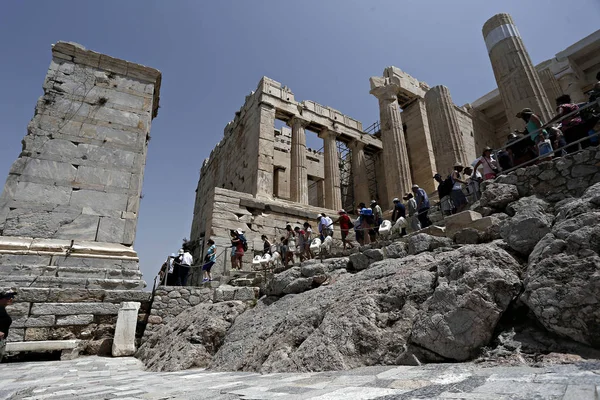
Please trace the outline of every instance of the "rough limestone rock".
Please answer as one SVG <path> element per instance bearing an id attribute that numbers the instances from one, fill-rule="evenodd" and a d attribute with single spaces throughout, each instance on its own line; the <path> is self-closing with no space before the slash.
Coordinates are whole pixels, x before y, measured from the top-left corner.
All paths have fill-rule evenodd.
<path id="1" fill-rule="evenodd" d="M 353 270 L 358 271 L 363 270 L 369 267 L 374 262 L 383 260 L 384 254 L 381 249 L 368 249 L 361 253 L 357 253 L 353 254 L 349 257 L 351 266 Z"/>
<path id="2" fill-rule="evenodd" d="M 453 243 L 452 239 L 444 237 L 431 236 L 423 233 L 419 233 L 408 238 L 408 253 L 413 255 L 428 251 L 432 251 L 438 248 L 445 247 L 451 247 Z"/>
<path id="3" fill-rule="evenodd" d="M 149 371 L 174 371 L 187 369 L 195 367 L 207 367 L 212 357 L 221 345 L 227 331 L 235 319 L 247 308 L 243 302 L 235 301 L 229 301 L 216 304 L 210 304 L 204 303 L 184 311 L 155 333 L 142 345 L 136 354 L 137 358 L 141 360 Z"/>
<path id="4" fill-rule="evenodd" d="M 519 265 L 509 254 L 493 245 L 464 246 L 456 251 L 446 253 L 436 262 L 438 276 L 434 293 L 425 301 L 415 319 L 411 337 L 412 342 L 446 358 L 461 361 L 474 357 L 479 349 L 491 340 L 495 327 L 503 313 L 520 291 L 521 283 L 518 275 Z"/>
<path id="5" fill-rule="evenodd" d="M 491 183 L 486 185 L 479 202 L 479 207 L 489 207 L 502 210 L 509 204 L 519 199 L 519 195 L 517 187 L 511 184 Z"/>
<path id="6" fill-rule="evenodd" d="M 540 322 L 550 331 L 596 348 L 600 347 L 600 183 L 588 188 L 581 199 L 567 201 L 557 205 L 557 217 L 551 232 L 546 235 L 537 245 L 531 254 L 525 280 L 525 289 L 523 300 L 534 313 Z"/>
<path id="7" fill-rule="evenodd" d="M 400 258 L 404 257 L 408 255 L 408 245 L 404 242 L 398 241 L 390 244 L 383 249 L 386 258 Z"/>
<path id="8" fill-rule="evenodd" d="M 525 256 L 529 255 L 536 245 L 550 231 L 554 219 L 553 215 L 546 213 L 548 206 L 544 201 L 532 196 L 523 198 L 507 207 L 507 211 L 515 215 L 511 218 L 503 221 L 500 230 L 501 236 L 508 244 L 512 249 Z"/>
<path id="9" fill-rule="evenodd" d="M 478 245 L 436 254 L 429 253 L 397 259 L 384 259 L 355 274 L 350 274 L 343 280 L 299 294 L 285 296 L 276 301 L 262 301 L 238 317 L 228 332 L 223 345 L 215 355 L 209 368 L 226 371 L 240 370 L 262 372 L 343 370 L 369 365 L 389 365 L 403 359 L 413 333 L 413 321 L 418 321 L 421 352 L 418 356 L 428 358 L 420 361 L 439 361 L 441 356 L 433 353 L 442 352 L 445 358 L 463 359 L 473 354 L 492 337 L 495 324 L 510 301 L 519 290 L 519 280 L 515 272 L 518 265 L 507 253 L 493 245 Z M 444 342 L 450 350 L 443 350 L 435 340 Z M 439 326 L 431 323 L 433 318 L 441 320 Z"/>
<path id="10" fill-rule="evenodd" d="M 481 233 L 477 230 L 473 228 L 465 228 L 458 231 L 454 236 L 454 241 L 458 244 L 478 244 L 481 240 Z"/>

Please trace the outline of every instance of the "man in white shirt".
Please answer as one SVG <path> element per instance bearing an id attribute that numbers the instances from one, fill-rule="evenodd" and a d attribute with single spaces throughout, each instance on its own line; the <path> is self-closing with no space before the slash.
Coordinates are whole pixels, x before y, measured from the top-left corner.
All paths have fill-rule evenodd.
<path id="1" fill-rule="evenodd" d="M 178 286 L 186 286 L 188 274 L 189 274 L 190 268 L 193 263 L 193 258 L 191 254 L 190 254 L 188 250 L 180 249 L 179 251 L 179 255 L 175 262 L 179 264 L 179 273 L 177 283 Z"/>

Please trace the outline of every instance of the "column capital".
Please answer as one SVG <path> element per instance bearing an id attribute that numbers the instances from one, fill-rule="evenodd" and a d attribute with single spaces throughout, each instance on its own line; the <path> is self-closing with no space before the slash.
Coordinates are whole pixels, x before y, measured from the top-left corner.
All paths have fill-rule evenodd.
<path id="1" fill-rule="evenodd" d="M 338 137 L 340 134 L 340 133 L 332 129 L 330 129 L 326 127 L 324 127 L 318 134 L 319 138 L 323 139 L 333 137 L 334 139 Z"/>
<path id="2" fill-rule="evenodd" d="M 387 84 L 383 86 L 376 87 L 370 90 L 370 94 L 374 95 L 376 97 L 380 100 L 384 100 L 392 102 L 397 100 L 397 94 L 399 90 L 398 86 L 394 84 Z"/>
<path id="3" fill-rule="evenodd" d="M 354 149 L 359 150 L 363 150 L 367 144 L 357 139 L 355 139 L 350 142 L 350 146 Z"/>
<path id="4" fill-rule="evenodd" d="M 289 126 L 293 128 L 295 126 L 304 128 L 310 124 L 310 121 L 300 116 L 294 116 L 289 119 L 287 123 L 288 125 Z"/>

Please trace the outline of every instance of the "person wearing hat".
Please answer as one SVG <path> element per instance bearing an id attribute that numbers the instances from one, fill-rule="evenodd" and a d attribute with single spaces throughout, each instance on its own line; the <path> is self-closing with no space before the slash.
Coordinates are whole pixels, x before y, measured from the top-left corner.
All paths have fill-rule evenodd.
<path id="1" fill-rule="evenodd" d="M 528 108 L 524 108 L 523 110 L 516 114 L 516 117 L 522 119 L 526 122 L 526 126 L 524 132 L 529 134 L 536 147 L 537 156 L 547 156 L 542 160 L 547 160 L 551 159 L 553 151 L 552 146 L 549 140 L 549 136 L 547 132 L 543 127 L 544 124 L 540 117 L 534 114 L 532 110 Z"/>
<path id="2" fill-rule="evenodd" d="M 0 292 L 0 362 L 2 361 L 5 351 L 6 341 L 8 337 L 10 327 L 12 323 L 12 319 L 11 318 L 6 310 L 6 306 L 8 306 L 12 304 L 16 295 L 15 291 L 9 290 Z"/>
<path id="3" fill-rule="evenodd" d="M 420 231 L 421 227 L 418 217 L 417 204 L 412 193 L 406 193 L 403 198 L 407 203 L 409 217 L 408 217 L 412 232 L 413 231 Z"/>
<path id="4" fill-rule="evenodd" d="M 348 233 L 351 228 L 352 230 L 353 224 L 350 218 L 345 210 L 339 210 L 338 213 L 339 217 L 338 222 L 340 226 L 341 234 L 343 245 L 343 249 L 346 249 L 347 245 L 351 248 L 354 248 L 353 244 L 347 239 Z"/>
<path id="5" fill-rule="evenodd" d="M 452 171 L 451 177 L 453 186 L 450 194 L 452 202 L 454 206 L 454 213 L 462 212 L 468 203 L 468 201 L 463 191 L 463 184 L 466 184 L 466 181 L 462 179 L 461 174 L 463 170 L 463 166 L 459 163 L 455 163 L 453 173 Z"/>
<path id="6" fill-rule="evenodd" d="M 175 259 L 174 264 L 178 266 L 178 272 L 176 286 L 184 286 L 186 285 L 191 265 L 193 264 L 193 258 L 187 249 L 181 248 L 178 253 L 178 257 Z"/>
<path id="7" fill-rule="evenodd" d="M 499 171 L 497 162 L 494 158 L 492 153 L 492 149 L 488 146 L 483 149 L 482 156 L 478 158 L 476 163 L 474 166 L 474 171 L 476 171 L 480 165 L 483 167 L 483 176 L 485 180 L 495 179 Z"/>
<path id="8" fill-rule="evenodd" d="M 392 224 L 393 226 L 400 217 L 407 219 L 406 218 L 406 209 L 404 205 L 400 200 L 399 198 L 394 198 L 392 201 L 394 205 L 394 207 L 392 215 Z M 404 226 L 401 231 L 401 236 L 405 236 L 406 234 L 406 229 Z M 416 213 L 416 202 L 415 204 L 415 215 Z"/>
<path id="9" fill-rule="evenodd" d="M 428 213 L 430 208 L 430 204 L 428 196 L 426 192 L 416 184 L 413 184 L 412 189 L 413 194 L 414 192 L 416 203 L 417 203 L 418 217 L 420 224 L 423 229 L 431 225 L 431 221 L 428 216 Z"/>
<path id="10" fill-rule="evenodd" d="M 177 257 L 176 253 L 172 253 L 163 264 L 159 273 L 160 282 L 168 286 L 174 286 L 177 284 L 178 268 L 177 264 L 177 274 L 175 269 L 176 265 L 175 265 L 174 261 Z M 165 273 L 166 275 L 166 282 L 165 279 Z"/>

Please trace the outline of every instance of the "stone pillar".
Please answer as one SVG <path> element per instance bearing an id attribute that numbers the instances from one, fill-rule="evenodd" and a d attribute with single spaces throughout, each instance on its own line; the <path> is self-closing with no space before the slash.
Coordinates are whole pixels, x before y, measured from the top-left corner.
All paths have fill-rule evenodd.
<path id="1" fill-rule="evenodd" d="M 116 357 L 125 356 L 131 356 L 136 352 L 135 339 L 136 329 L 138 318 L 138 313 L 140 306 L 140 302 L 122 302 L 120 310 L 119 308 L 112 349 L 112 356 Z"/>
<path id="2" fill-rule="evenodd" d="M 290 200 L 302 204 L 308 204 L 308 183 L 306 161 L 306 139 L 305 128 L 309 122 L 299 117 L 293 117 L 288 123 L 292 127 L 291 150 L 290 189 Z"/>
<path id="3" fill-rule="evenodd" d="M 568 59 L 563 59 L 556 62 L 556 64 L 552 69 L 561 69 L 555 75 L 560 87 L 562 94 L 568 94 L 574 103 L 586 102 L 589 100 L 582 90 L 580 82 L 582 82 L 576 69 L 569 61 Z"/>
<path id="4" fill-rule="evenodd" d="M 557 80 L 551 70 L 546 68 L 538 72 L 541 82 L 551 106 L 554 106 L 556 98 L 563 94 L 563 92 L 558 81 Z"/>
<path id="5" fill-rule="evenodd" d="M 371 199 L 366 168 L 366 161 L 364 151 L 365 143 L 355 140 L 350 143 L 352 164 L 353 187 L 354 193 L 354 202 L 355 208 L 361 202 L 368 204 Z"/>
<path id="6" fill-rule="evenodd" d="M 488 20 L 483 27 L 483 34 L 499 90 L 505 109 L 511 130 L 523 129 L 523 121 L 514 117 L 522 108 L 530 108 L 541 117 L 543 121 L 548 121 L 554 114 L 553 110 L 544 91 L 537 72 L 533 65 L 518 31 L 510 15 L 506 14 L 497 14 Z"/>
<path id="7" fill-rule="evenodd" d="M 325 203 L 325 181 L 324 179 L 320 179 L 315 182 L 317 189 L 317 207 L 326 208 Z"/>
<path id="8" fill-rule="evenodd" d="M 12 166 L 0 200 L 0 269 L 5 269 L 3 279 L 5 286 L 28 286 L 35 282 L 37 287 L 72 287 L 96 289 L 140 289 L 145 285 L 139 272 L 137 255 L 132 248 L 134 240 L 151 124 L 158 111 L 161 75 L 158 70 L 90 51 L 78 44 L 59 42 L 52 47 L 52 60 L 43 85 L 44 93 L 37 103 L 35 114 L 28 126 L 27 134 L 23 140 L 23 150 Z M 12 252 L 10 243 L 16 238 L 24 239 L 21 256 L 27 258 L 28 271 L 15 269 L 12 261 L 6 264 L 2 254 Z M 53 266 L 51 277 L 45 269 L 36 266 Z M 39 249 L 39 242 L 44 242 L 44 249 Z"/>
<path id="9" fill-rule="evenodd" d="M 402 197 L 404 193 L 408 192 L 412 186 L 409 161 L 403 129 L 399 106 L 396 93 L 398 89 L 395 85 L 386 85 L 373 88 L 370 93 L 377 97 L 379 101 L 381 126 L 381 137 L 383 150 L 383 157 L 385 165 L 385 184 L 388 199 L 379 202 L 383 204 L 391 204 L 391 199 L 395 197 Z"/>
<path id="10" fill-rule="evenodd" d="M 437 171 L 444 177 L 452 172 L 454 163 L 459 162 L 466 166 L 468 162 L 464 141 L 460 128 L 454 105 L 447 87 L 443 86 L 435 86 L 428 91 L 425 95 L 425 101 L 426 105 L 430 131 L 436 163 Z"/>
<path id="11" fill-rule="evenodd" d="M 325 128 L 318 136 L 324 140 L 324 172 L 325 208 L 336 211 L 342 208 L 339 159 L 336 142 L 336 132 Z"/>
<path id="12" fill-rule="evenodd" d="M 256 134 L 254 129 L 258 129 L 256 141 L 258 157 L 257 173 L 254 175 L 257 182 L 253 184 L 253 193 L 256 197 L 269 199 L 273 197 L 274 181 L 274 171 L 273 167 L 274 157 L 274 136 L 275 108 L 270 104 L 262 102 L 257 106 L 258 118 L 255 120 L 256 126 L 251 130 L 252 134 Z"/>

